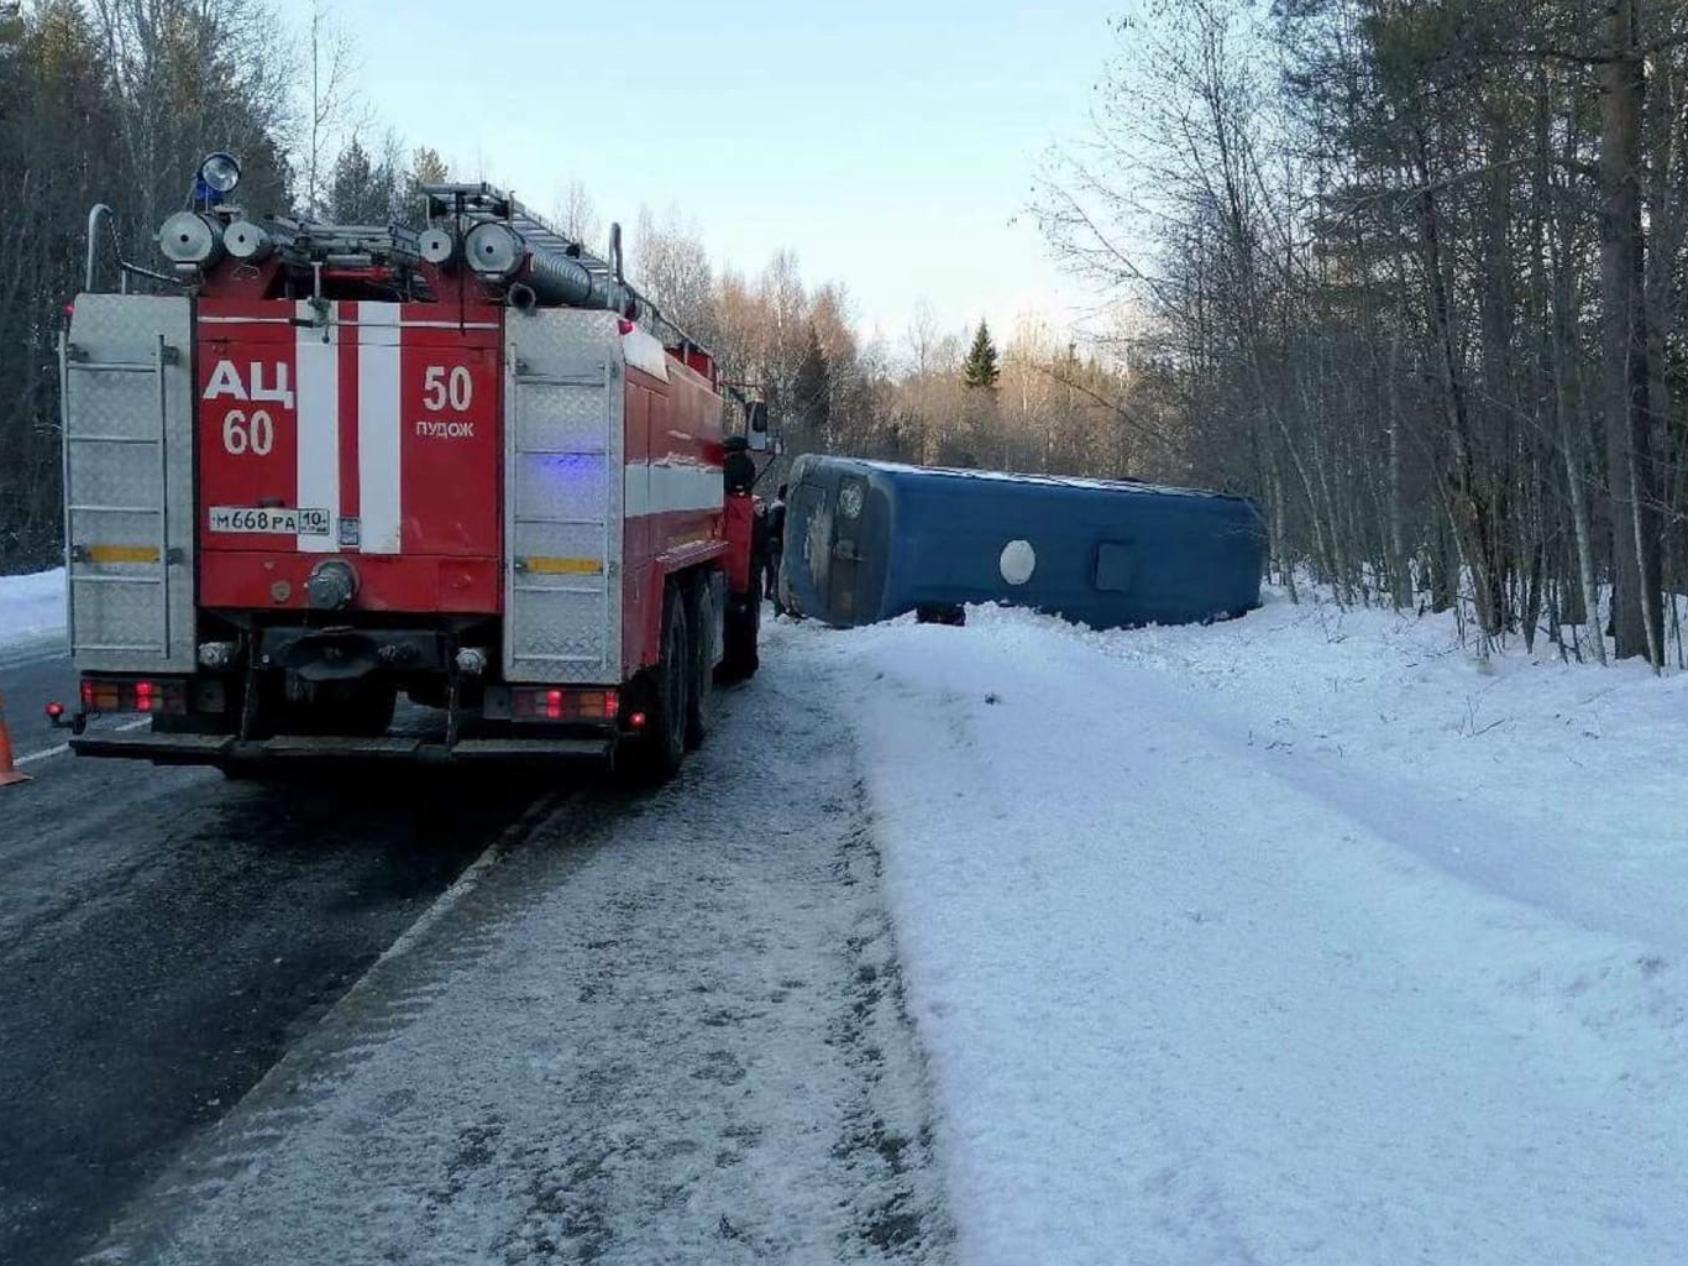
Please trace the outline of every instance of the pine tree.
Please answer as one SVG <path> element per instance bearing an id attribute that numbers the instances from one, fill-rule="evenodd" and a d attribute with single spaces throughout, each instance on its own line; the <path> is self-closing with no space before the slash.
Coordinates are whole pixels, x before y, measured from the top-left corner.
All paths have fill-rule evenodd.
<path id="1" fill-rule="evenodd" d="M 437 151 L 424 145 L 412 151 L 409 171 L 404 174 L 399 218 L 404 224 L 421 225 L 424 209 L 423 185 L 448 183 L 450 177 L 448 167 Z"/>
<path id="2" fill-rule="evenodd" d="M 830 418 L 831 377 L 830 370 L 815 324 L 810 321 L 807 342 L 803 358 L 798 367 L 793 386 L 797 414 L 808 434 L 816 443 L 824 444 Z"/>
<path id="3" fill-rule="evenodd" d="M 995 390 L 999 376 L 998 355 L 990 336 L 986 322 L 981 319 L 972 344 L 963 366 L 963 382 L 968 387 Z"/>
<path id="4" fill-rule="evenodd" d="M 371 204 L 370 192 L 375 179 L 375 166 L 368 152 L 355 135 L 335 160 L 331 173 L 327 217 L 333 223 L 356 224 L 376 222 L 376 217 L 366 214 Z"/>

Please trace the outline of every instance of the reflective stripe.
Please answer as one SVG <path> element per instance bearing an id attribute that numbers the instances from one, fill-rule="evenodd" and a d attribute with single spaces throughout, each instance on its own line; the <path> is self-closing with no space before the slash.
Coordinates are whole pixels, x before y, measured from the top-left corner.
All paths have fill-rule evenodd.
<path id="1" fill-rule="evenodd" d="M 339 485 L 338 332 L 332 324 L 321 327 L 301 323 L 297 330 L 295 347 L 297 430 L 297 508 L 326 510 L 334 523 L 340 502 Z M 296 548 L 302 552 L 334 552 L 337 548 L 337 533 L 332 529 L 325 535 L 296 535 Z M 315 318 L 311 303 L 301 300 L 296 303 L 296 316 L 305 323 Z"/>
<path id="2" fill-rule="evenodd" d="M 588 557 L 530 557 L 519 560 L 522 569 L 535 574 L 590 575 L 602 574 L 604 568 L 602 560 Z"/>
<path id="3" fill-rule="evenodd" d="M 399 304 L 367 302 L 360 305 L 360 340 L 358 350 L 358 448 L 360 497 L 360 552 L 367 554 L 400 554 L 402 541 L 401 495 L 400 364 Z"/>
<path id="4" fill-rule="evenodd" d="M 95 563 L 157 563 L 159 556 L 158 548 L 154 546 L 109 545 L 90 545 L 85 547 L 87 561 Z"/>
<path id="5" fill-rule="evenodd" d="M 722 468 L 685 463 L 658 462 L 649 464 L 631 463 L 625 467 L 624 490 L 625 514 L 629 518 L 673 512 L 722 509 L 724 497 Z"/>

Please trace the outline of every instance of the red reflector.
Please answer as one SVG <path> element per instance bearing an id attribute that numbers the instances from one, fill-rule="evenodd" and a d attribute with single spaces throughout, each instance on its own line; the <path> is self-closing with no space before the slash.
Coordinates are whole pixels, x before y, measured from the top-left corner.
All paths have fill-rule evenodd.
<path id="1" fill-rule="evenodd" d="M 616 689 L 545 687 L 516 687 L 511 692 L 510 716 L 518 720 L 545 720 L 567 722 L 589 722 L 614 721 L 618 713 L 619 695 Z"/>

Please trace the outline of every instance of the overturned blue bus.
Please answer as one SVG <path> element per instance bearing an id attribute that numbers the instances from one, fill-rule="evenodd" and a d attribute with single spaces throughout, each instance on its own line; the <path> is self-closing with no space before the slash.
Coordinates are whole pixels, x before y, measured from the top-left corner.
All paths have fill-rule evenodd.
<path id="1" fill-rule="evenodd" d="M 1257 606 L 1265 557 L 1265 531 L 1254 503 L 1238 496 L 1129 482 L 916 467 L 848 458 L 804 454 L 792 467 L 779 586 L 782 603 L 792 611 L 839 627 L 871 623 L 913 611 L 932 619 L 954 619 L 966 603 L 1001 602 L 1033 608 L 1099 628 L 1185 623 L 1235 616 Z"/>

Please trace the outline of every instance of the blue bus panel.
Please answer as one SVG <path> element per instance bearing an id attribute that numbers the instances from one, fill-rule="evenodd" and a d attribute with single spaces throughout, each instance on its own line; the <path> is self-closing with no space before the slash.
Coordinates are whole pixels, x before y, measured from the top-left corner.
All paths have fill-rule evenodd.
<path id="1" fill-rule="evenodd" d="M 1259 514 L 1250 500 L 1225 494 L 1124 482 L 916 467 L 838 457 L 803 455 L 791 470 L 780 584 L 782 602 L 798 613 L 841 627 L 889 619 L 911 611 L 945 619 L 966 603 L 1004 602 L 1052 613 L 1097 628 L 1187 623 L 1234 616 L 1258 606 L 1266 537 Z"/>

